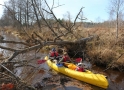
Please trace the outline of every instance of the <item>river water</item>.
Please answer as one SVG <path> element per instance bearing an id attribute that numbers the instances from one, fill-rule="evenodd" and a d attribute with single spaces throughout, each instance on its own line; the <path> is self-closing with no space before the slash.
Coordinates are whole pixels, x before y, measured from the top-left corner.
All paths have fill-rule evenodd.
<path id="1" fill-rule="evenodd" d="M 17 56 L 14 60 L 29 60 L 29 64 L 33 66 L 38 67 L 34 69 L 29 67 L 20 67 L 15 69 L 16 75 L 25 80 L 26 80 L 26 82 L 32 85 L 34 85 L 38 82 L 40 83 L 42 90 L 104 90 L 104 89 L 88 84 L 84 82 L 79 81 L 56 72 L 52 70 L 48 67 L 46 63 L 41 64 L 37 64 L 37 60 L 42 59 L 42 61 L 47 54 L 48 53 L 39 53 L 35 54 L 34 51 L 30 51 L 29 53 L 25 54 L 21 54 Z M 91 71 L 92 71 L 96 73 L 100 73 L 106 75 L 109 83 L 109 88 L 108 86 L 107 90 L 124 90 L 124 73 L 114 70 L 109 70 L 103 71 L 106 69 L 103 67 L 98 67 L 93 65 L 89 62 L 85 62 L 89 67 Z M 23 41 L 17 37 L 11 35 L 6 33 L 2 32 L 1 33 L 5 38 L 6 40 Z M 9 44 L 2 43 L 1 45 L 3 46 L 15 48 L 22 48 L 25 46 L 21 45 L 17 45 Z M 12 52 L 8 51 L 5 50 L 3 53 L 5 58 L 6 57 L 11 56 Z M 1 52 L 4 50 L 0 49 Z"/>

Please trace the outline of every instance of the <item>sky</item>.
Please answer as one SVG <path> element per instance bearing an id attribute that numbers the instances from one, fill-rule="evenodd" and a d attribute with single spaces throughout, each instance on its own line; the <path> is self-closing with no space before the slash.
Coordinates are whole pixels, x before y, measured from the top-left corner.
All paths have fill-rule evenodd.
<path id="1" fill-rule="evenodd" d="M 72 19 L 74 19 L 82 7 L 84 7 L 83 10 L 83 16 L 89 20 L 86 21 L 101 22 L 107 20 L 108 20 L 109 14 L 108 15 L 107 11 L 108 13 L 107 8 L 109 4 L 109 0 L 54 0 L 55 1 L 54 5 L 57 6 L 58 4 L 61 5 L 62 5 L 62 6 L 55 8 L 53 9 L 55 10 L 53 10 L 55 14 L 57 17 L 58 18 L 65 18 L 67 14 L 67 12 L 69 12 L 71 16 Z M 3 8 L 4 7 L 0 6 L 0 18 L 3 12 Z M 49 5 L 52 6 L 52 2 L 53 0 L 47 0 Z M 0 0 L 0 4 L 4 4 L 4 1 L 8 1 L 6 0 Z"/>
<path id="2" fill-rule="evenodd" d="M 88 21 L 98 22 L 102 22 L 103 21 L 108 20 L 109 14 L 106 12 L 108 12 L 108 8 L 107 10 L 109 4 L 109 0 L 55 0 L 60 2 L 59 3 L 60 5 L 65 4 L 62 6 L 54 9 L 54 11 L 57 16 L 58 17 L 59 17 L 63 18 L 67 12 L 70 12 L 70 16 L 71 14 L 72 18 L 75 18 L 79 11 L 80 11 L 81 7 L 85 7 L 83 9 L 83 13 L 84 17 L 88 19 Z M 57 3 L 56 4 L 57 6 Z"/>
<path id="3" fill-rule="evenodd" d="M 3 3 L 7 1 L 8 0 L 0 0 L 0 4 L 3 4 L 1 5 L 0 6 L 0 17 L 1 17 L 3 13 L 3 8 L 5 7 L 1 6 L 5 4 Z"/>

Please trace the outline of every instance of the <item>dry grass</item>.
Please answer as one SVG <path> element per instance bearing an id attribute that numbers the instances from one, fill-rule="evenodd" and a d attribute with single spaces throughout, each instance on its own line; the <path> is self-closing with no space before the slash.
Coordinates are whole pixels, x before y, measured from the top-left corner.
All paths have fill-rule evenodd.
<path id="1" fill-rule="evenodd" d="M 87 49 L 88 53 L 87 53 L 90 58 L 93 62 L 95 62 L 108 65 L 112 62 L 116 62 L 117 59 L 118 61 L 119 56 L 124 53 L 124 30 L 122 29 L 119 30 L 119 37 L 117 42 L 116 37 L 116 32 L 114 28 L 102 28 L 98 27 L 92 28 L 84 28 L 80 27 L 72 32 L 74 32 L 74 36 L 73 34 L 68 34 L 67 36 L 61 37 L 63 40 L 72 41 L 74 41 L 82 37 L 87 37 L 93 35 L 97 36 L 96 37 L 95 39 L 89 42 L 87 42 Z M 26 31 L 29 35 L 33 35 L 32 34 L 34 31 L 45 40 L 54 40 L 54 36 L 50 30 L 48 28 L 44 27 L 42 31 L 42 32 L 37 29 L 37 28 L 30 30 L 26 30 Z M 5 28 L 5 30 L 8 34 L 9 33 L 12 31 L 13 35 L 19 36 L 20 38 L 27 39 L 26 33 L 25 35 L 23 31 L 22 31 L 18 33 L 17 30 L 14 29 L 10 27 L 9 28 Z M 60 27 L 61 31 L 65 31 L 65 29 Z M 58 34 L 57 28 L 56 31 Z M 44 47 L 43 49 L 45 49 Z M 121 63 L 123 63 L 122 61 Z"/>
<path id="2" fill-rule="evenodd" d="M 124 43 L 123 42 L 123 39 L 122 34 L 124 33 L 120 32 L 119 33 L 119 37 L 117 42 L 115 35 L 116 37 L 116 33 L 114 29 L 99 29 L 101 30 L 95 29 L 91 29 L 89 30 L 90 34 L 95 34 L 99 36 L 99 40 L 95 40 L 87 43 L 88 54 L 92 61 L 99 64 L 103 64 L 108 65 L 112 63 L 112 62 L 117 63 L 118 63 L 117 61 L 120 56 L 120 55 L 124 53 L 123 50 L 124 50 L 123 48 Z M 119 45 L 121 44 L 120 43 L 122 44 L 123 43 L 123 44 L 123 45 Z"/>
<path id="3" fill-rule="evenodd" d="M 101 49 L 97 50 L 99 49 L 90 50 L 88 53 L 88 55 L 89 55 L 91 60 L 93 60 L 91 61 L 95 63 L 106 64 L 107 65 L 108 64 L 114 60 L 116 60 L 118 56 L 117 54 L 119 54 L 114 51 L 106 48 L 103 48 Z"/>

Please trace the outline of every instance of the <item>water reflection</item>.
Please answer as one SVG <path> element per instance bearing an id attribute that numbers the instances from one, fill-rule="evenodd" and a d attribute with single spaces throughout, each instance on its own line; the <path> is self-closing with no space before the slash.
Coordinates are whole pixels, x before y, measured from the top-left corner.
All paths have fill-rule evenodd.
<path id="1" fill-rule="evenodd" d="M 72 86 L 68 87 L 63 87 L 65 88 L 61 87 L 56 89 L 57 90 L 84 90 L 79 88 Z"/>
<path id="2" fill-rule="evenodd" d="M 115 71 L 109 70 L 105 72 L 107 73 L 107 74 L 110 78 L 112 82 L 116 83 L 120 83 L 124 81 L 124 76 L 123 78 L 124 73 L 122 72 Z"/>
<path id="3" fill-rule="evenodd" d="M 124 76 L 123 78 L 124 73 L 122 72 L 121 72 L 114 70 L 107 70 L 103 72 L 103 70 L 106 68 L 94 66 L 93 69 L 95 71 L 98 73 L 102 73 L 106 75 L 108 77 L 109 85 L 108 89 L 106 90 L 124 90 L 124 85 L 123 87 L 124 83 Z"/>
<path id="4" fill-rule="evenodd" d="M 8 34 L 3 31 L 1 31 L 1 33 L 4 38 L 4 40 L 11 41 L 19 41 L 17 42 L 21 41 L 20 42 L 24 40 L 21 40 L 21 39 L 10 34 Z M 16 49 L 23 48 L 24 48 L 24 45 L 19 44 L 21 45 L 17 44 L 7 43 L 0 43 L 1 46 L 12 48 Z M 13 52 L 6 50 L 5 49 L 3 55 L 4 53 L 4 57 L 8 57 L 11 56 L 11 55 Z M 3 49 L 0 49 L 0 51 L 3 51 Z"/>

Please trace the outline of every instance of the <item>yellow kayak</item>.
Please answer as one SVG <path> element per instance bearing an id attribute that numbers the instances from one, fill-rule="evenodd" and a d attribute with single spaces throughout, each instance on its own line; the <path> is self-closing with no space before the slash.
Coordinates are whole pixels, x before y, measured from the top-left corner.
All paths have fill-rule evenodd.
<path id="1" fill-rule="evenodd" d="M 48 66 L 49 66 L 53 69 L 57 71 L 70 77 L 74 78 L 78 80 L 81 80 L 82 81 L 96 86 L 107 89 L 108 85 L 108 82 L 105 75 L 99 74 L 95 74 L 92 72 L 88 70 L 85 71 L 87 72 L 82 72 L 76 71 L 72 69 L 69 68 L 72 67 L 70 68 L 75 67 L 75 65 L 71 63 L 70 62 L 70 66 L 68 62 L 67 64 L 68 68 L 64 67 L 65 66 L 59 67 L 54 63 L 52 62 L 51 61 L 46 55 L 45 60 L 47 60 L 47 62 Z"/>

